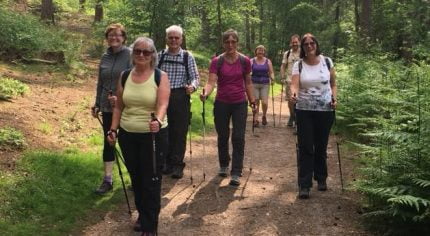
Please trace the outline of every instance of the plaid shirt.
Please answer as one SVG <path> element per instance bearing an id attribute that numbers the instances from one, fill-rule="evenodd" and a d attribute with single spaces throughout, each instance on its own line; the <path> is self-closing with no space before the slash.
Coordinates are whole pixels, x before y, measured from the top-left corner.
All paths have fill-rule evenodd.
<path id="1" fill-rule="evenodd" d="M 170 83 L 170 88 L 173 89 L 180 88 L 184 88 L 187 84 L 191 84 L 196 90 L 199 85 L 199 76 L 196 63 L 194 58 L 190 52 L 188 52 L 188 62 L 189 78 L 187 78 L 185 67 L 185 65 L 182 65 L 184 53 L 184 49 L 180 49 L 179 53 L 174 55 L 168 54 L 167 50 L 163 50 L 165 55 L 160 69 L 166 72 L 168 76 Z M 159 51 L 158 55 L 159 61 L 163 51 Z M 172 63 L 168 61 L 175 61 L 180 63 Z"/>

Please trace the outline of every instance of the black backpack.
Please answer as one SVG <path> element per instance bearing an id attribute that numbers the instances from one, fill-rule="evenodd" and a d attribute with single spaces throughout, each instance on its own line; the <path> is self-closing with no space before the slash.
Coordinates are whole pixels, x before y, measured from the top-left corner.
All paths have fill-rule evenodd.
<path id="1" fill-rule="evenodd" d="M 160 69 L 161 69 L 161 65 L 165 62 L 172 63 L 180 64 L 184 66 L 185 68 L 187 79 L 187 81 L 190 80 L 189 70 L 188 61 L 189 54 L 188 51 L 184 50 L 183 51 L 183 60 L 182 62 L 169 60 L 164 60 L 166 53 L 164 48 L 161 52 L 161 56 L 159 60 L 158 66 L 156 66 Z"/>
<path id="2" fill-rule="evenodd" d="M 126 82 L 132 69 L 131 68 L 126 70 L 125 69 L 122 73 L 121 82 L 122 87 L 124 88 Z M 161 75 L 161 70 L 157 69 L 159 68 L 154 68 L 154 79 L 157 86 L 158 87 L 160 83 Z"/>

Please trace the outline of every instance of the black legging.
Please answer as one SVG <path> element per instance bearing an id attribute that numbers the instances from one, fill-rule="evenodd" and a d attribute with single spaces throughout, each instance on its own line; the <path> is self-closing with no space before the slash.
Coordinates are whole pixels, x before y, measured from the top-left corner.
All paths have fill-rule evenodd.
<path id="1" fill-rule="evenodd" d="M 161 169 L 167 149 L 167 136 L 168 132 L 167 128 L 161 129 L 156 135 L 156 162 L 157 166 L 155 176 L 154 176 L 153 163 L 153 152 L 152 133 L 136 133 L 128 132 L 121 128 L 120 129 L 118 135 L 118 141 L 121 148 L 132 183 L 135 197 L 135 201 L 136 207 L 139 213 L 140 224 L 144 232 L 156 232 L 158 225 L 158 218 L 161 207 L 161 184 L 162 180 Z M 159 177 L 158 180 L 153 180 L 154 177 Z"/>
<path id="2" fill-rule="evenodd" d="M 114 147 L 110 145 L 107 141 L 107 133 L 110 129 L 112 121 L 112 112 L 103 112 L 102 115 L 103 126 L 104 136 L 103 158 L 103 161 L 106 162 L 111 162 L 115 160 L 114 153 Z"/>

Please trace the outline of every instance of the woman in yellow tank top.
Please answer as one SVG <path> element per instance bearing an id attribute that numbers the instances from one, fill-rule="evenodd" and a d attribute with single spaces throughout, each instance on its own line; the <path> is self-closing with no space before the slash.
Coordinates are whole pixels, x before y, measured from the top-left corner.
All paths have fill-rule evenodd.
<path id="1" fill-rule="evenodd" d="M 167 152 L 167 119 L 166 110 L 168 106 L 170 87 L 167 74 L 161 71 L 159 82 L 155 81 L 155 67 L 158 60 L 157 51 L 152 40 L 145 37 L 140 37 L 133 43 L 132 58 L 134 67 L 129 74 L 123 86 L 120 78 L 117 91 L 118 98 L 113 113 L 113 119 L 110 132 L 108 132 L 108 140 L 113 146 L 117 136 L 131 179 L 135 197 L 135 202 L 139 215 L 135 229 L 143 232 L 142 235 L 148 236 L 157 234 L 158 218 L 161 207 L 161 166 L 164 156 Z M 155 135 L 155 146 L 156 158 L 154 163 L 153 156 L 153 143 L 151 138 Z M 151 119 L 151 113 L 155 113 L 155 119 Z"/>

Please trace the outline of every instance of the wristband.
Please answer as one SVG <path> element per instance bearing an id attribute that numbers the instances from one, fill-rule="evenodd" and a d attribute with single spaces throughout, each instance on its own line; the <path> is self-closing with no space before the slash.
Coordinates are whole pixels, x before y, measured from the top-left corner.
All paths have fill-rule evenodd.
<path id="1" fill-rule="evenodd" d="M 117 131 L 112 129 L 107 132 L 107 136 L 109 136 L 113 133 L 115 133 L 115 136 L 117 136 Z"/>

